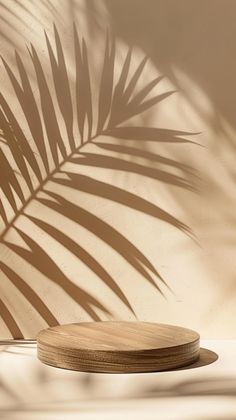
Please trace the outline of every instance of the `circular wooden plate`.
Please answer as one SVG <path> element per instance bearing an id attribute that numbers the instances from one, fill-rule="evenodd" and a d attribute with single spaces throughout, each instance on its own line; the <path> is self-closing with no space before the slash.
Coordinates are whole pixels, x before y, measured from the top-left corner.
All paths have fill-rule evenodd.
<path id="1" fill-rule="evenodd" d="M 43 330 L 39 333 L 37 340 L 38 358 L 44 363 L 55 367 L 73 370 L 92 372 L 117 373 L 151 372 L 171 369 L 185 366 L 194 362 L 198 359 L 200 351 L 199 343 L 200 339 L 199 334 L 191 330 L 176 326 L 144 322 L 106 322 L 87 322 L 57 326 Z"/>

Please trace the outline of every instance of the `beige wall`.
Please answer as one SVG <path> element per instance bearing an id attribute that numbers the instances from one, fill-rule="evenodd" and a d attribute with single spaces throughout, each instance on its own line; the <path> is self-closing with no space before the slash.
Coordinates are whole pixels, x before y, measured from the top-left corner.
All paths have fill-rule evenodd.
<path id="1" fill-rule="evenodd" d="M 39 330 L 48 324 L 95 319 L 137 319 L 178 324 L 197 329 L 203 337 L 234 337 L 235 297 L 234 214 L 235 198 L 235 125 L 236 53 L 235 49 L 236 29 L 235 25 L 236 5 L 234 1 L 159 0 L 51 1 L 8 0 L 1 3 L 1 53 L 16 78 L 20 81 L 13 49 L 20 54 L 34 94 L 42 123 L 45 142 L 51 173 L 55 167 L 50 145 L 55 139 L 46 132 L 45 120 L 55 134 L 55 121 L 47 104 L 47 113 L 43 116 L 40 91 L 45 101 L 45 87 L 39 88 L 32 62 L 26 47 L 31 43 L 37 51 L 50 91 L 62 141 L 69 155 L 70 145 L 55 88 L 43 30 L 47 33 L 55 51 L 53 22 L 57 27 L 65 56 L 73 107 L 73 130 L 76 148 L 80 147 L 80 136 L 77 121 L 73 22 L 75 22 L 80 37 L 85 37 L 90 67 L 93 114 L 93 133 L 95 137 L 98 117 L 98 100 L 103 62 L 106 31 L 108 26 L 116 36 L 116 50 L 113 87 L 117 82 L 129 47 L 133 46 L 128 83 L 145 54 L 149 58 L 133 93 L 134 97 L 157 76 L 164 75 L 163 79 L 154 87 L 145 100 L 172 90 L 177 91 L 144 111 L 136 103 L 135 116 L 122 122 L 121 126 L 163 128 L 163 133 L 155 132 L 154 141 L 150 141 L 150 129 L 132 131 L 125 130 L 126 139 L 122 139 L 113 132 L 110 136 L 99 135 L 81 149 L 71 153 L 81 161 L 68 161 L 55 172 L 55 178 L 68 181 L 72 173 L 80 177 L 74 188 L 51 180 L 40 186 L 33 170 L 26 164 L 37 194 L 32 196 L 9 150 L 9 134 L 5 134 L 0 144 L 4 154 L 13 169 L 27 204 L 21 212 L 22 204 L 13 190 L 18 210 L 11 209 L 8 194 L 1 196 L 9 223 L 14 218 L 10 228 L 1 220 L 3 233 L 0 248 L 2 268 L 0 290 L 1 304 L 0 337 L 19 336 L 34 337 Z M 2 91 L 36 158 L 44 180 L 45 175 L 40 155 L 5 68 L 1 62 L 1 85 Z M 109 65 L 106 65 L 105 88 L 104 110 L 109 101 Z M 0 181 L 3 186 L 9 181 L 2 170 Z M 178 130 L 196 135 L 183 134 L 176 137 L 171 130 Z M 64 84 L 59 82 L 58 89 L 65 100 Z M 188 235 L 177 221 L 182 221 L 191 231 Z M 199 144 L 174 142 L 179 137 Z M 87 92 L 81 99 L 84 107 L 88 97 Z M 32 110 L 26 97 L 27 109 L 26 114 Z M 47 195 L 45 190 L 58 195 Z M 58 196 L 62 204 L 58 208 Z"/>

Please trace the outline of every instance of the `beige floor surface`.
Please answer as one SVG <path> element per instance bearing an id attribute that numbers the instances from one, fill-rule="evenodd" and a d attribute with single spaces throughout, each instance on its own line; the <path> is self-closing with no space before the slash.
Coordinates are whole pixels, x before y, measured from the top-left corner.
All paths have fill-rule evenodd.
<path id="1" fill-rule="evenodd" d="M 1 346 L 0 357 L 0 420 L 65 420 L 69 419 L 92 420 L 116 420 L 120 419 L 151 420 L 157 419 L 166 420 L 220 420 L 236 419 L 236 366 L 235 362 L 236 346 L 236 340 L 204 340 L 200 346 L 213 352 L 203 351 L 200 362 L 200 367 L 168 372 L 145 374 L 114 375 L 106 374 L 93 374 L 67 371 L 53 368 L 41 364 L 36 357 L 36 349 L 34 344 L 27 345 Z M 218 360 L 208 364 L 216 358 L 215 352 L 218 356 Z"/>

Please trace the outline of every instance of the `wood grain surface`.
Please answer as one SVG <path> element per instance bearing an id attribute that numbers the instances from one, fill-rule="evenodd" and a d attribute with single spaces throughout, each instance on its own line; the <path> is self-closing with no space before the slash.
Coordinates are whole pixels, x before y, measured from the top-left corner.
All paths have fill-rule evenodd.
<path id="1" fill-rule="evenodd" d="M 122 373 L 147 372 L 166 370 L 186 366 L 198 360 L 200 349 L 199 343 L 200 339 L 199 334 L 194 331 L 184 328 L 170 325 L 144 322 L 130 322 L 106 321 L 104 322 L 87 322 L 57 326 L 43 330 L 39 333 L 37 340 L 38 358 L 44 363 L 55 367 L 74 370 L 91 372 Z"/>

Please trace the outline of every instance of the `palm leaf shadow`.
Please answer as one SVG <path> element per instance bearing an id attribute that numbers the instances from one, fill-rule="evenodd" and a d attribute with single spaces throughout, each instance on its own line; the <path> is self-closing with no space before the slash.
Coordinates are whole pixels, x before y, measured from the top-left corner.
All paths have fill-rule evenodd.
<path id="1" fill-rule="evenodd" d="M 140 157 L 145 159 L 151 161 L 163 164 L 168 166 L 177 168 L 186 173 L 190 175 L 197 176 L 193 170 L 190 166 L 179 162 L 173 159 L 168 158 L 155 153 L 138 148 L 134 147 L 130 147 L 125 145 L 120 145 L 109 143 L 105 143 L 101 141 L 97 141 L 96 146 L 104 150 L 112 151 L 128 155 Z"/>
<path id="2" fill-rule="evenodd" d="M 107 223 L 104 222 L 96 216 L 81 207 L 70 202 L 59 195 L 48 190 L 43 190 L 54 199 L 50 200 L 42 198 L 38 198 L 37 200 L 48 207 L 76 222 L 88 230 L 108 244 L 122 256 L 139 272 L 150 282 L 157 287 L 153 279 L 143 266 L 143 265 L 161 278 L 160 276 L 154 267 L 149 261 L 132 243 L 116 230 Z"/>
<path id="3" fill-rule="evenodd" d="M 87 153 L 83 152 L 78 156 L 74 156 L 70 158 L 70 162 L 81 165 L 111 169 L 116 170 L 138 174 L 154 179 L 164 182 L 167 184 L 183 187 L 188 190 L 193 191 L 194 189 L 190 182 L 184 178 L 178 175 L 174 175 L 163 170 L 149 167 L 145 166 L 122 159 L 95 153 Z"/>
<path id="4" fill-rule="evenodd" d="M 68 171 L 62 171 L 60 172 L 66 174 L 69 179 L 58 178 L 54 177 L 52 182 L 62 185 L 67 186 L 76 190 L 86 192 L 93 195 L 105 198 L 114 202 L 116 202 L 154 217 L 164 221 L 171 224 L 181 230 L 185 232 L 189 232 L 190 230 L 185 224 L 181 222 L 159 207 L 144 199 L 135 194 L 129 192 L 123 189 L 101 181 L 96 180 L 88 176 L 82 175 L 76 173 L 72 173 Z"/>
<path id="5" fill-rule="evenodd" d="M 0 262 L 0 268 L 2 271 L 8 278 L 15 287 L 22 292 L 24 296 L 31 304 L 35 308 L 37 308 L 37 311 L 48 324 L 49 326 L 53 326 L 57 325 L 57 320 L 49 309 L 42 300 L 35 292 L 19 275 L 15 273 L 12 269 L 2 262 Z"/>
<path id="6" fill-rule="evenodd" d="M 16 66 L 18 70 L 18 77 L 3 58 L 3 63 L 26 120 L 32 139 L 29 143 L 23 128 L 12 111 L 5 97 L 0 93 L 0 122 L 1 138 L 0 161 L 3 170 L 0 174 L 0 185 L 3 195 L 14 213 L 14 217 L 10 220 L 4 204 L 4 200 L 0 201 L 0 214 L 5 227 L 1 235 L 1 241 L 12 252 L 39 271 L 53 283 L 57 285 L 85 310 L 92 319 L 98 320 L 97 309 L 110 316 L 110 311 L 94 297 L 78 286 L 67 277 L 43 248 L 26 232 L 16 226 L 16 222 L 22 214 L 36 226 L 72 253 L 101 279 L 129 310 L 133 312 L 132 307 L 123 292 L 109 273 L 84 247 L 82 243 L 77 243 L 65 233 L 62 226 L 53 226 L 42 218 L 30 215 L 27 211 L 27 207 L 34 199 L 51 210 L 81 226 L 104 242 L 122 257 L 141 276 L 163 294 L 161 285 L 168 286 L 162 276 L 144 254 L 120 232 L 88 210 L 69 201 L 60 193 L 53 192 L 46 187 L 48 182 L 79 192 L 83 192 L 112 201 L 161 220 L 177 228 L 188 235 L 192 235 L 190 228 L 170 214 L 156 205 L 126 190 L 78 173 L 81 166 L 110 169 L 138 174 L 177 187 L 193 191 L 192 179 L 194 174 L 190 167 L 174 160 L 142 150 L 137 147 L 127 145 L 127 141 L 132 140 L 138 143 L 149 141 L 175 143 L 195 143 L 185 138 L 193 133 L 153 127 L 119 127 L 118 125 L 156 105 L 171 95 L 172 91 L 149 98 L 153 90 L 160 83 L 162 76 L 155 78 L 138 91 L 136 87 L 148 59 L 144 57 L 128 81 L 132 56 L 132 48 L 128 50 L 117 81 L 115 82 L 114 70 L 116 58 L 116 48 L 115 39 L 107 34 L 98 100 L 98 121 L 95 135 L 93 135 L 94 107 L 92 96 L 87 46 L 85 40 L 80 41 L 76 26 L 74 26 L 75 76 L 75 109 L 65 57 L 59 33 L 54 25 L 55 48 L 45 31 L 45 36 L 50 66 L 60 115 L 56 113 L 52 94 L 39 56 L 33 45 L 28 50 L 35 72 L 40 104 L 37 102 L 21 56 L 16 51 Z M 52 325 L 58 322 L 52 312 L 47 308 L 42 299 L 21 277 L 17 271 L 6 263 L 1 263 L 0 268 L 9 280 L 25 297 L 47 323 Z M 22 332 L 10 315 L 8 325 L 7 306 L 1 303 L 3 319 L 13 336 L 22 336 Z M 13 227 L 28 249 L 7 240 L 6 235 Z M 142 165 L 122 158 L 120 155 L 143 157 L 146 163 Z M 104 143 L 100 138 L 101 135 L 122 140 L 123 144 Z M 66 162 L 71 162 L 78 167 L 75 174 L 65 169 Z M 64 123 L 67 135 L 65 141 L 61 133 L 60 118 Z M 86 152 L 86 145 L 93 142 L 96 153 Z M 75 138 L 73 122 L 77 123 L 80 141 Z M 169 172 L 168 168 L 181 170 L 182 175 Z M 16 174 L 10 161 L 13 161 L 19 172 Z M 157 167 L 150 167 L 149 161 L 155 162 Z M 23 181 L 28 189 L 27 194 L 23 186 Z M 85 128 L 87 122 L 87 137 L 85 137 Z M 159 164 L 165 165 L 165 169 L 158 167 Z M 50 155 L 46 149 L 49 143 Z M 114 153 L 108 156 L 104 151 Z M 41 191 L 48 198 L 42 198 Z M 113 154 L 119 152 L 119 158 Z M 31 174 L 35 175 L 33 183 Z"/>
<path id="7" fill-rule="evenodd" d="M 78 34 L 76 26 L 74 24 L 74 43 L 75 55 L 76 77 L 76 102 L 77 120 L 79 131 L 81 138 L 81 145 L 84 141 L 84 134 L 86 118 L 87 118 L 88 128 L 88 136 L 87 141 L 91 138 L 92 134 L 93 114 L 92 99 L 92 95 L 90 81 L 90 77 L 88 60 L 86 43 L 83 39 L 82 44 L 82 50 L 81 48 Z"/>
<path id="8" fill-rule="evenodd" d="M 98 300 L 94 298 L 76 285 L 65 276 L 64 274 L 44 250 L 32 239 L 25 233 L 19 229 L 15 227 L 15 228 L 18 233 L 29 247 L 30 251 L 12 243 L 5 241 L 5 244 L 12 250 L 26 261 L 43 273 L 45 275 L 53 282 L 58 285 L 70 296 L 85 309 L 86 312 L 95 320 L 99 320 L 99 318 L 91 307 L 94 306 L 102 310 L 107 313 L 109 312 Z"/>
<path id="9" fill-rule="evenodd" d="M 59 149 L 64 159 L 66 158 L 66 150 L 65 145 L 62 138 L 57 119 L 51 96 L 41 64 L 37 53 L 33 46 L 31 46 L 31 51 L 30 53 L 35 70 L 40 96 L 42 112 L 48 139 L 50 139 L 49 143 L 55 167 L 59 167 L 59 162 L 58 149 Z"/>
<path id="10" fill-rule="evenodd" d="M 23 338 L 23 334 L 22 334 L 21 330 L 16 321 L 12 315 L 10 311 L 1 298 L 0 301 L 0 311 L 2 320 L 4 321 L 9 330 L 13 337 L 18 338 Z"/>
<path id="11" fill-rule="evenodd" d="M 97 135 L 98 135 L 103 131 L 105 123 L 109 114 L 112 101 L 113 83 L 114 76 L 115 54 L 115 41 L 113 37 L 110 43 L 109 34 L 107 31 L 106 44 L 104 58 L 103 68 L 102 72 L 100 89 L 99 94 L 98 116 Z"/>
<path id="12" fill-rule="evenodd" d="M 58 103 L 66 128 L 71 150 L 74 151 L 76 147 L 73 132 L 73 108 L 68 75 L 64 55 L 63 50 L 58 32 L 56 27 L 54 24 L 54 31 L 56 43 L 57 57 L 57 61 L 54 55 L 53 49 L 50 42 L 46 32 L 45 31 L 45 35 L 47 46 L 52 72 L 56 94 Z"/>
<path id="13" fill-rule="evenodd" d="M 26 71 L 19 55 L 17 53 L 16 60 L 17 66 L 21 80 L 21 86 L 9 66 L 4 59 L 2 59 L 6 70 L 15 92 L 17 98 L 21 106 L 23 112 L 26 119 L 32 136 L 36 146 L 38 150 L 39 155 L 44 165 L 46 173 L 49 173 L 49 166 L 48 159 L 43 131 L 42 122 L 40 116 L 39 111 Z"/>
<path id="14" fill-rule="evenodd" d="M 48 223 L 46 223 L 39 219 L 28 215 L 27 217 L 32 221 L 39 227 L 46 232 L 53 238 L 59 242 L 69 250 L 81 261 L 87 266 L 111 288 L 111 289 L 130 309 L 132 312 L 132 308 L 129 303 L 127 299 L 122 291 L 109 274 L 99 263 L 96 259 L 92 257 L 89 253 L 73 240 L 62 232 L 54 227 Z"/>

